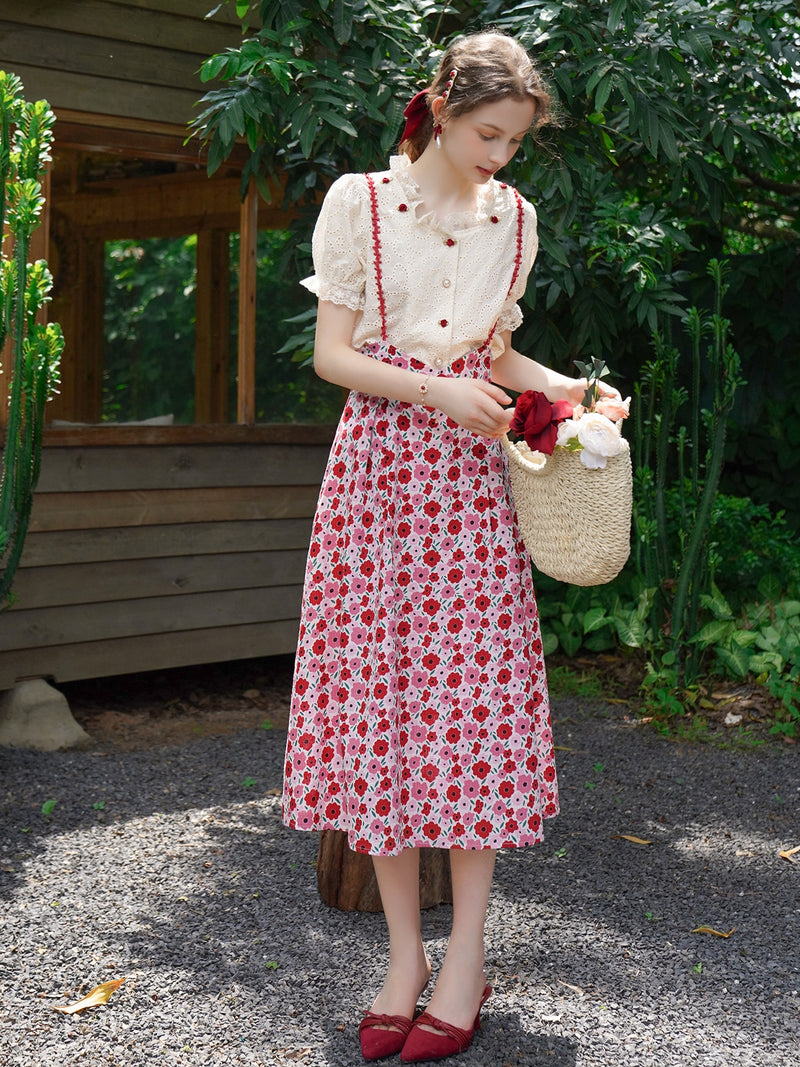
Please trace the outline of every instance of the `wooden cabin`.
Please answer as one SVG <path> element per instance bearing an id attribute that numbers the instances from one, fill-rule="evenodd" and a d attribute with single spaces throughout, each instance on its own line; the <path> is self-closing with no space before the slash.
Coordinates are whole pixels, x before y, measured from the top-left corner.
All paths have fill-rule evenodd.
<path id="1" fill-rule="evenodd" d="M 278 190 L 273 204 L 259 203 L 253 190 L 242 203 L 236 159 L 208 179 L 197 141 L 185 144 L 187 125 L 204 90 L 197 71 L 203 59 L 239 42 L 242 33 L 231 3 L 206 19 L 212 0 L 0 0 L 0 67 L 20 75 L 27 99 L 47 98 L 57 117 L 45 217 L 31 256 L 46 256 L 54 275 L 54 298 L 47 315 L 62 325 L 66 339 L 60 394 L 50 403 L 40 478 L 12 609 L 0 614 L 0 691 L 33 676 L 59 681 L 290 652 L 295 648 L 306 549 L 315 502 L 332 434 L 331 426 L 257 424 L 255 398 L 255 253 L 257 229 L 284 229 L 288 222 Z M 104 261 L 106 241 L 196 234 L 196 305 L 194 359 L 194 421 L 189 424 L 121 424 L 103 419 Z M 229 236 L 240 233 L 237 352 L 230 351 Z M 237 395 L 233 420 L 228 392 L 232 378 Z M 5 418 L 6 400 L 0 395 L 0 419 Z"/>

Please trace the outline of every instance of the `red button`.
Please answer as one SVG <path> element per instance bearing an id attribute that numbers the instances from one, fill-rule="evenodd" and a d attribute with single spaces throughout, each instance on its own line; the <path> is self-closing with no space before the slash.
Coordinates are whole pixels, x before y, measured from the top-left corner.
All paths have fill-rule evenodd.
<path id="1" fill-rule="evenodd" d="M 445 319 L 441 319 L 443 320 L 440 320 L 440 326 L 445 327 L 447 327 L 449 321 Z"/>
<path id="2" fill-rule="evenodd" d="M 451 247 L 455 245 L 456 241 L 452 238 L 448 238 L 445 243 L 446 243 L 446 245 Z"/>
<path id="3" fill-rule="evenodd" d="M 494 223 L 498 223 L 499 220 L 497 216 L 496 215 L 492 215 L 494 216 L 491 216 L 491 222 Z"/>
<path id="4" fill-rule="evenodd" d="M 405 203 L 401 203 L 398 207 L 399 212 L 405 212 L 409 209 Z"/>

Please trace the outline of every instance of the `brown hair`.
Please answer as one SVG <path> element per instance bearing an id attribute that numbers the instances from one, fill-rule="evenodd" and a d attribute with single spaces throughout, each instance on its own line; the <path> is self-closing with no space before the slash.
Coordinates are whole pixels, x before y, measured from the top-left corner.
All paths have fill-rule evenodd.
<path id="1" fill-rule="evenodd" d="M 545 82 L 526 50 L 513 38 L 501 32 L 485 31 L 457 39 L 445 52 L 433 81 L 427 91 L 427 103 L 429 111 L 433 100 L 443 94 L 451 69 L 456 68 L 458 73 L 444 105 L 444 116 L 454 119 L 481 106 L 510 97 L 519 101 L 530 100 L 535 104 L 534 128 L 550 122 L 550 96 Z M 433 117 L 429 122 L 423 122 L 413 136 L 400 142 L 399 151 L 408 155 L 413 163 L 422 153 L 433 135 Z"/>

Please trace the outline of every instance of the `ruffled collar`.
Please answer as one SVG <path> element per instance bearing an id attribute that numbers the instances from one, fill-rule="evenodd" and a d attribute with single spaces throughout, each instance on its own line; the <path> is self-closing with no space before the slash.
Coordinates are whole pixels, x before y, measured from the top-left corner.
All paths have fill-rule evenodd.
<path id="1" fill-rule="evenodd" d="M 490 217 L 504 214 L 507 209 L 507 198 L 502 195 L 508 187 L 498 182 L 494 178 L 477 187 L 477 206 L 475 210 L 452 212 L 441 218 L 433 210 L 424 208 L 422 191 L 409 169 L 412 162 L 406 154 L 391 156 L 389 163 L 391 173 L 403 190 L 403 194 L 417 221 L 447 232 L 475 227 L 487 221 Z"/>

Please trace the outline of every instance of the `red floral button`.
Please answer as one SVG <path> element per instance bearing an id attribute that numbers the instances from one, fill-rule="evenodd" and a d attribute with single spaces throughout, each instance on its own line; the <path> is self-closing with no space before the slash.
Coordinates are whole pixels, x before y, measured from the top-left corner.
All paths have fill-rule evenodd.
<path id="1" fill-rule="evenodd" d="M 451 247 L 455 245 L 456 241 L 452 238 L 448 238 L 445 242 L 447 246 Z"/>
<path id="2" fill-rule="evenodd" d="M 444 328 L 448 325 L 448 320 L 444 319 L 443 319 L 441 320 L 440 321 L 440 326 Z"/>
<path id="3" fill-rule="evenodd" d="M 504 189 L 508 188 L 508 187 L 507 183 L 503 182 L 500 183 L 500 188 Z"/>
<path id="4" fill-rule="evenodd" d="M 391 181 L 391 178 L 387 176 L 382 177 L 382 181 L 385 185 Z"/>
<path id="5" fill-rule="evenodd" d="M 499 221 L 498 217 L 496 215 L 492 215 L 491 218 L 491 222 L 494 223 L 498 223 Z"/>
<path id="6" fill-rule="evenodd" d="M 398 205 L 398 210 L 401 212 L 405 212 L 409 209 L 405 203 L 402 203 Z"/>

